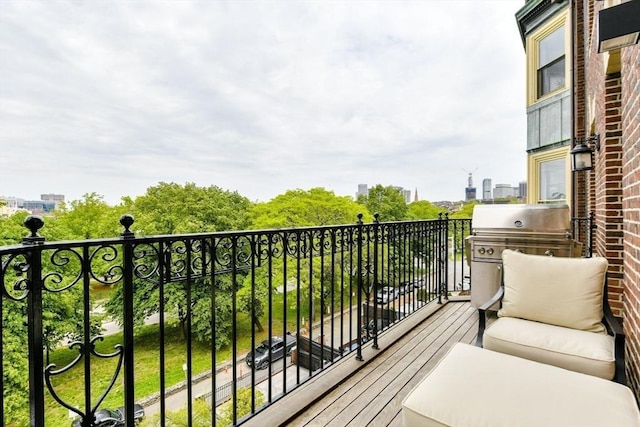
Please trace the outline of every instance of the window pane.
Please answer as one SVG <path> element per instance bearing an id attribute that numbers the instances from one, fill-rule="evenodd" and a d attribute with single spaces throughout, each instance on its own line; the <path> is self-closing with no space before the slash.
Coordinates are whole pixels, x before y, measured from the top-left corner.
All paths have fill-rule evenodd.
<path id="1" fill-rule="evenodd" d="M 566 184 L 565 161 L 563 158 L 540 163 L 540 201 L 553 200 L 566 200 Z"/>
<path id="2" fill-rule="evenodd" d="M 560 27 L 552 33 L 539 42 L 539 58 L 538 69 L 542 68 L 565 54 L 564 35 L 564 27 Z"/>
<path id="3" fill-rule="evenodd" d="M 558 60 L 544 67 L 538 71 L 538 95 L 539 97 L 554 91 L 559 88 L 564 87 L 565 83 L 565 63 L 564 56 Z"/>

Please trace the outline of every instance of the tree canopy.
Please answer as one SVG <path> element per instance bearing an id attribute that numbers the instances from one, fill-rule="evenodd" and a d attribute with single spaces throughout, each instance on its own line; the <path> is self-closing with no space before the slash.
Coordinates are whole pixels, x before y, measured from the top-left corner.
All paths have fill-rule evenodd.
<path id="1" fill-rule="evenodd" d="M 225 231 L 248 228 L 251 201 L 235 192 L 226 191 L 215 186 L 199 187 L 189 182 L 183 186 L 174 183 L 162 183 L 149 188 L 145 194 L 136 198 L 131 204 L 132 211 L 135 221 L 133 228 L 137 234 L 146 235 Z M 196 338 L 202 341 L 211 340 L 211 279 L 195 279 L 191 291 L 192 295 L 190 308 L 186 303 L 186 291 L 187 283 L 183 281 L 168 283 L 163 288 L 165 314 L 169 323 L 178 322 L 184 330 L 189 310 L 192 314 L 192 332 Z M 133 297 L 135 306 L 134 319 L 137 326 L 142 326 L 146 318 L 158 312 L 160 308 L 160 284 L 157 277 L 136 278 Z M 220 348 L 228 343 L 228 334 L 223 333 L 230 327 L 231 311 L 230 294 L 232 287 L 228 276 L 217 276 L 215 285 L 218 290 L 215 303 L 216 329 L 223 332 L 216 334 L 216 346 Z M 122 286 L 118 283 L 105 307 L 111 316 L 121 322 L 123 317 L 122 305 L 123 301 Z M 153 264 L 154 259 L 147 261 Z"/>
<path id="2" fill-rule="evenodd" d="M 372 219 L 369 212 L 349 197 L 343 196 L 336 196 L 334 192 L 319 188 L 313 188 L 307 191 L 299 189 L 287 191 L 268 202 L 255 204 L 252 213 L 252 228 L 257 229 L 289 228 L 296 227 L 346 224 L 351 224 L 357 221 L 357 215 L 362 212 L 365 217 L 365 221 Z"/>
<path id="3" fill-rule="evenodd" d="M 419 201 L 411 203 L 408 207 L 407 219 L 414 220 L 433 219 L 437 219 L 439 214 L 445 211 L 444 209 L 437 206 L 425 200 L 426 201 Z"/>
<path id="4" fill-rule="evenodd" d="M 448 216 L 451 218 L 472 218 L 474 206 L 475 207 L 478 203 L 477 201 L 472 201 L 467 203 L 466 203 L 457 211 Z"/>
<path id="5" fill-rule="evenodd" d="M 132 213 L 135 219 L 133 229 L 137 234 L 146 235 L 190 233 L 236 230 L 246 229 L 249 225 L 249 214 L 251 203 L 247 198 L 237 193 L 222 189 L 216 186 L 199 187 L 192 183 L 181 184 L 160 182 L 158 185 L 148 188 L 145 194 L 136 198 L 132 204 Z"/>
<path id="6" fill-rule="evenodd" d="M 54 210 L 53 216 L 47 219 L 46 224 L 47 229 L 52 229 L 51 225 L 55 225 L 61 238 L 71 240 L 84 239 L 105 238 L 118 236 L 122 231 L 122 227 L 119 223 L 119 217 L 124 213 L 125 207 L 121 205 L 114 207 L 107 204 L 102 196 L 94 192 L 88 194 L 84 194 L 82 199 L 71 201 L 68 205 L 63 203 L 59 209 Z"/>
<path id="7" fill-rule="evenodd" d="M 379 184 L 369 189 L 368 195 L 360 195 L 357 202 L 362 204 L 373 214 L 378 213 L 380 216 L 380 220 L 385 222 L 392 221 L 399 221 L 407 219 L 408 207 L 402 193 L 397 187 L 389 186 L 383 186 Z"/>

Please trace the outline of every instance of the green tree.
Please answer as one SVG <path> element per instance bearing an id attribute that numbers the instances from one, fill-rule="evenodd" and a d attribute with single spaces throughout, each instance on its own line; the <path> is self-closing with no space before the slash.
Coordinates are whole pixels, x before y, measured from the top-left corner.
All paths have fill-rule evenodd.
<path id="1" fill-rule="evenodd" d="M 475 206 L 480 203 L 477 201 L 472 201 L 467 203 L 466 203 L 458 210 L 449 215 L 450 218 L 472 218 L 473 214 L 473 210 Z"/>
<path id="2" fill-rule="evenodd" d="M 212 340 L 212 325 L 215 320 L 216 341 L 215 345 L 217 349 L 222 348 L 230 343 L 232 310 L 231 292 L 232 294 L 231 274 L 226 273 L 215 276 L 215 285 L 214 318 L 212 318 L 211 277 L 194 278 L 190 284 L 184 280 L 165 281 L 161 282 L 157 274 L 149 277 L 135 277 L 132 297 L 135 309 L 134 314 L 134 324 L 136 328 L 142 327 L 146 318 L 159 312 L 162 306 L 165 316 L 165 320 L 171 325 L 179 325 L 185 338 L 187 334 L 187 325 L 191 314 L 191 334 L 197 341 L 208 342 Z M 107 313 L 122 325 L 124 320 L 122 307 L 124 302 L 121 283 L 117 283 L 110 298 L 104 305 Z M 156 261 L 151 254 L 147 260 L 141 261 L 141 265 L 153 266 Z M 191 298 L 186 298 L 189 290 Z M 243 277 L 239 274 L 238 281 Z M 161 289 L 163 298 L 161 304 Z"/>
<path id="3" fill-rule="evenodd" d="M 394 221 L 399 221 L 407 219 L 408 208 L 403 195 L 398 188 L 391 186 L 383 186 L 379 184 L 369 189 L 368 195 L 360 195 L 357 202 L 365 205 L 369 212 L 380 214 L 380 220 L 385 222 Z"/>
<path id="4" fill-rule="evenodd" d="M 249 222 L 249 200 L 234 192 L 225 191 L 215 186 L 204 188 L 188 183 L 183 186 L 173 183 L 162 183 L 148 189 L 146 194 L 132 201 L 125 199 L 124 204 L 129 206 L 135 219 L 132 229 L 139 235 L 207 232 L 246 229 Z M 216 347 L 220 348 L 229 342 L 231 315 L 231 298 L 232 286 L 230 273 L 215 276 L 215 319 L 211 319 L 211 278 L 194 278 L 190 287 L 191 297 L 189 307 L 186 296 L 188 283 L 182 280 L 172 281 L 163 284 L 163 307 L 168 322 L 178 322 L 185 333 L 189 311 L 192 316 L 192 334 L 199 341 L 209 341 L 212 336 L 212 320 L 216 325 Z M 160 278 L 155 274 L 149 277 L 136 277 L 133 296 L 135 305 L 134 320 L 136 326 L 143 326 L 145 318 L 160 311 Z M 123 319 L 123 300 L 122 287 L 120 283 L 115 286 L 110 300 L 105 305 L 108 314 L 121 323 Z M 196 241 L 174 241 L 170 251 L 172 267 L 186 262 L 185 253 L 187 244 L 201 244 Z M 156 249 L 147 251 L 144 259 L 138 259 L 139 265 L 153 266 L 158 264 Z M 243 278 L 243 273 L 238 273 L 239 284 Z"/>
<path id="5" fill-rule="evenodd" d="M 239 419 L 251 412 L 251 403 L 252 391 L 250 387 L 246 387 L 238 390 L 237 395 L 237 418 Z M 233 424 L 233 407 L 235 400 L 231 400 L 223 405 L 220 411 L 220 417 L 217 421 L 219 426 L 228 426 Z M 255 392 L 255 407 L 257 408 L 263 405 L 265 401 L 263 393 L 256 389 Z"/>
<path id="6" fill-rule="evenodd" d="M 82 199 L 71 201 L 68 206 L 63 203 L 58 210 L 54 211 L 54 215 L 51 219 L 56 228 L 56 238 L 74 240 L 115 237 L 119 235 L 123 230 L 119 222 L 119 218 L 124 212 L 124 206 L 120 205 L 116 207 L 112 207 L 105 202 L 103 196 L 93 193 L 84 194 Z"/>
<path id="7" fill-rule="evenodd" d="M 415 220 L 430 219 L 437 219 L 439 214 L 445 212 L 445 210 L 425 200 L 426 201 L 419 201 L 409 204 L 408 208 L 407 219 Z"/>
<path id="8" fill-rule="evenodd" d="M 29 214 L 25 211 L 20 211 L 10 216 L 0 217 L 0 246 L 19 244 L 23 238 L 29 235 L 29 231 L 25 228 L 24 221 Z"/>
<path id="9" fill-rule="evenodd" d="M 252 229 L 268 229 L 321 226 L 326 225 L 353 224 L 358 219 L 358 214 L 363 213 L 363 222 L 369 222 L 373 219 L 366 207 L 353 201 L 350 197 L 339 196 L 322 188 L 313 188 L 307 191 L 299 189 L 287 191 L 268 202 L 255 205 L 252 212 L 253 221 Z M 258 332 L 262 330 L 260 319 L 268 302 L 269 283 L 279 287 L 284 283 L 282 258 L 273 260 L 271 283 L 268 279 L 266 267 L 258 268 L 256 272 L 253 299 L 251 298 L 252 286 L 249 278 L 245 280 L 245 285 L 238 293 L 239 309 L 253 315 L 253 322 Z M 299 277 L 288 277 L 287 281 L 300 282 L 301 313 L 314 319 L 320 308 L 329 306 L 334 290 L 328 277 L 329 266 L 325 266 L 325 273 L 314 267 L 312 282 L 309 278 L 309 274 L 303 274 Z M 302 259 L 300 271 L 309 271 L 309 259 Z M 342 273 L 337 262 L 334 271 L 337 278 Z M 296 305 L 297 298 L 289 298 L 288 300 L 292 307 Z M 312 313 L 307 313 L 310 305 Z M 334 296 L 334 303 L 338 303 Z M 302 234 L 299 238 L 305 239 Z"/>
<path id="10" fill-rule="evenodd" d="M 319 258 L 315 257 L 311 262 L 308 258 L 300 260 L 300 270 L 289 270 L 287 279 L 288 303 L 289 309 L 300 309 L 300 315 L 306 318 L 317 319 L 322 309 L 326 313 L 334 304 L 334 308 L 339 308 L 341 300 L 341 276 L 344 276 L 343 283 L 349 283 L 348 272 L 343 271 L 339 260 L 336 259 L 332 269 L 329 257 L 325 257 L 325 266 L 321 268 Z M 274 259 L 270 281 L 267 267 L 257 267 L 254 277 L 247 276 L 242 287 L 237 291 L 237 310 L 252 316 L 256 331 L 262 332 L 263 328 L 260 320 L 265 314 L 265 310 L 269 302 L 269 283 L 272 287 L 271 294 L 273 298 L 282 300 L 281 287 L 284 282 L 283 262 L 282 258 Z M 313 262 L 313 269 L 309 264 Z M 300 303 L 298 307 L 298 296 Z"/>
<path id="11" fill-rule="evenodd" d="M 263 332 L 264 329 L 259 319 L 265 315 L 265 308 L 269 294 L 268 268 L 264 267 L 260 267 L 256 269 L 255 277 L 253 281 L 251 276 L 247 275 L 244 280 L 243 286 L 238 290 L 237 297 L 237 307 L 238 311 L 245 312 L 252 317 L 252 322 L 258 332 Z M 282 283 L 281 274 L 282 261 L 276 260 L 275 264 L 280 267 L 276 267 L 277 274 L 275 272 L 271 283 Z"/>
<path id="12" fill-rule="evenodd" d="M 252 214 L 253 219 L 252 224 L 252 229 L 267 229 L 346 224 L 351 224 L 355 222 L 359 213 L 363 213 L 366 221 L 372 219 L 368 211 L 348 197 L 337 196 L 331 191 L 320 188 L 313 188 L 307 191 L 298 189 L 290 190 L 268 202 L 258 204 L 253 207 Z"/>
<path id="13" fill-rule="evenodd" d="M 187 183 L 183 185 L 162 182 L 155 186 L 148 188 L 145 194 L 136 198 L 132 204 L 132 213 L 135 219 L 133 230 L 139 235 L 175 234 L 238 230 L 248 229 L 249 224 L 249 212 L 252 205 L 250 201 L 236 192 L 225 191 L 216 186 L 204 187 L 199 187 L 192 183 Z"/>

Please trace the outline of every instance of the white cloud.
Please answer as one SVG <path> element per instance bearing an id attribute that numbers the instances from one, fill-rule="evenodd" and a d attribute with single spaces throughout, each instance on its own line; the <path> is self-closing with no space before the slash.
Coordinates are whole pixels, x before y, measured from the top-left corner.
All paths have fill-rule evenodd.
<path id="1" fill-rule="evenodd" d="M 299 2 L 281 1 L 260 2 L 144 1 L 129 2 L 5 1 L 0 9 L 0 194 L 36 199 L 40 193 L 60 192 L 74 200 L 93 190 L 115 204 L 122 195 L 137 196 L 160 181 L 191 182 L 236 190 L 253 200 L 267 200 L 289 189 L 322 186 L 342 195 L 354 195 L 358 183 L 397 185 L 419 190 L 420 196 L 432 200 L 463 199 L 468 170 L 475 170 L 476 187 L 484 177 L 514 185 L 525 177 L 524 53 L 513 17 L 522 1 L 422 1 Z"/>

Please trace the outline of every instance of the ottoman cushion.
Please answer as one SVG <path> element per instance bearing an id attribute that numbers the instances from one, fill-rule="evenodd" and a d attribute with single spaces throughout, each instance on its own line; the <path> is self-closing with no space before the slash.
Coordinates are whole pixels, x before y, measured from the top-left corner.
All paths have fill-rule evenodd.
<path id="1" fill-rule="evenodd" d="M 409 393 L 401 405 L 404 426 L 489 426 L 493 427 L 540 426 L 640 426 L 640 414 L 633 394 L 630 389 L 620 384 L 595 377 L 464 344 L 458 342 L 432 371 Z"/>

